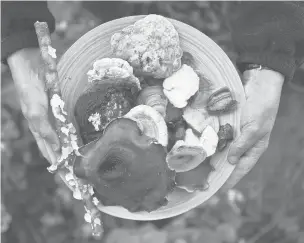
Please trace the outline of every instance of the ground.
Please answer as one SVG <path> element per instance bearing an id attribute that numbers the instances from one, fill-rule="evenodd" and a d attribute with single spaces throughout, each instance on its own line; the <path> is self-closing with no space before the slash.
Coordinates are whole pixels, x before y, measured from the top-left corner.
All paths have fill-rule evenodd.
<path id="1" fill-rule="evenodd" d="M 278 116 L 272 133 L 269 147 L 256 166 L 239 184 L 236 189 L 228 194 L 217 194 L 208 203 L 181 216 L 168 220 L 144 223 L 122 220 L 104 215 L 105 233 L 104 237 L 98 240 L 90 237 L 90 229 L 83 219 L 83 209 L 81 203 L 75 202 L 64 185 L 46 170 L 47 163 L 40 154 L 19 108 L 9 71 L 2 69 L 1 103 L 2 137 L 1 141 L 2 195 L 2 222 L 2 241 L 9 243 L 70 243 L 95 242 L 118 243 L 128 242 L 148 243 L 152 242 L 177 243 L 242 243 L 266 243 L 270 242 L 293 243 L 304 243 L 304 213 L 303 209 L 304 197 L 304 125 L 304 94 L 291 89 L 288 85 L 284 85 Z M 104 11 L 102 17 L 99 10 L 92 13 L 84 9 L 79 2 L 49 2 L 49 6 L 57 21 L 57 32 L 51 37 L 60 57 L 75 40 L 95 26 L 109 19 L 139 13 L 156 12 L 185 22 L 197 28 L 208 35 L 222 47 L 234 62 L 235 56 L 225 22 L 225 14 L 233 14 L 233 2 L 187 2 L 171 3 L 165 2 L 133 4 L 126 2 L 120 3 L 115 12 Z M 142 227 L 134 232 L 134 227 Z"/>

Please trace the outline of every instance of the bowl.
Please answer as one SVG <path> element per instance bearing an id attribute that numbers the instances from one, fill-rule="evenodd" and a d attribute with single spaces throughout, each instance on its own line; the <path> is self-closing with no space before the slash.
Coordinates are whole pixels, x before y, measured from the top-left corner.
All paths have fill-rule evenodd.
<path id="1" fill-rule="evenodd" d="M 88 32 L 75 42 L 65 53 L 62 57 L 58 65 L 58 71 L 63 100 L 65 101 L 69 119 L 77 126 L 73 112 L 76 101 L 88 84 L 87 79 L 87 73 L 97 59 L 108 57 L 113 57 L 110 46 L 110 39 L 113 34 L 125 27 L 146 16 L 140 16 L 131 16 L 118 19 L 105 23 L 95 28 Z M 239 104 L 237 109 L 232 113 L 221 116 L 220 120 L 222 124 L 229 123 L 235 128 L 235 137 L 239 136 L 240 128 L 240 121 L 241 107 L 245 100 L 244 90 L 239 76 L 233 64 L 225 53 L 216 43 L 203 33 L 192 27 L 186 24 L 176 20 L 167 18 L 175 27 L 179 34 L 181 46 L 183 50 L 192 54 L 198 68 L 208 79 L 220 85 L 227 85 L 233 93 L 235 98 Z M 98 209 L 107 214 L 117 217 L 132 220 L 158 220 L 173 217 L 186 212 L 196 207 L 205 202 L 221 188 L 231 174 L 235 167 L 227 162 L 227 155 L 229 148 L 228 146 L 224 151 L 217 153 L 212 157 L 211 162 L 215 169 L 210 175 L 208 180 L 209 186 L 208 190 L 189 193 L 181 189 L 177 189 L 169 195 L 169 203 L 155 211 L 151 212 L 130 212 L 122 207 L 116 206 L 102 206 Z"/>

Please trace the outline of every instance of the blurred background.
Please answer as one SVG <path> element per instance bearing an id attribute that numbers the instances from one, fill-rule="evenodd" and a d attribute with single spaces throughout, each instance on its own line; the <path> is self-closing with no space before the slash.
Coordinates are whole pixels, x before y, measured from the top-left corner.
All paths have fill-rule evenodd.
<path id="1" fill-rule="evenodd" d="M 46 171 L 48 163 L 40 154 L 21 112 L 9 70 L 2 65 L 1 82 L 1 166 L 2 172 L 1 181 L 2 185 L 1 196 L 1 221 L 2 243 L 91 243 L 95 242 L 116 243 L 269 243 L 304 243 L 304 125 L 304 95 L 286 86 L 283 90 L 279 113 L 271 138 L 269 148 L 257 165 L 241 182 L 235 189 L 223 194 L 216 194 L 205 204 L 183 215 L 171 219 L 151 222 L 140 222 L 125 220 L 103 215 L 105 231 L 100 239 L 92 239 L 90 226 L 83 219 L 84 211 L 82 203 L 73 199 L 71 193 L 61 181 Z M 61 56 L 78 38 L 97 25 L 113 19 L 129 15 L 155 13 L 182 21 L 195 27 L 213 39 L 227 54 L 234 63 L 235 57 L 227 25 L 226 17 L 234 14 L 233 8 L 239 2 L 210 2 L 206 1 L 196 2 L 107 2 L 50 1 L 48 6 L 56 19 L 56 31 L 52 34 L 53 45 L 57 50 L 57 55 Z"/>

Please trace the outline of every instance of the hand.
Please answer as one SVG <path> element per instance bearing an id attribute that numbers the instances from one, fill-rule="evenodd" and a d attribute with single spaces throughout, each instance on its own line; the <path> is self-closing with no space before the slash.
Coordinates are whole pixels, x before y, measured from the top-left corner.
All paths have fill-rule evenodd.
<path id="1" fill-rule="evenodd" d="M 35 138 L 39 148 L 44 157 L 51 163 L 56 161 L 59 154 L 57 153 L 60 149 L 60 143 L 58 137 L 51 124 L 49 118 L 49 103 L 46 91 L 45 90 L 45 85 L 39 73 L 41 70 L 41 62 L 39 51 L 38 49 L 24 49 L 13 54 L 8 58 L 8 62 L 20 101 L 22 111 L 29 124 L 29 127 Z"/>
<path id="2" fill-rule="evenodd" d="M 282 87 L 284 80 L 284 76 L 277 72 L 269 70 L 249 70 L 244 72 L 246 103 L 242 109 L 241 122 L 241 133 L 240 135 L 231 146 L 228 156 L 228 161 L 232 164 L 237 164 L 235 169 L 230 177 L 225 184 L 223 189 L 229 189 L 235 186 L 243 176 L 247 174 L 252 169 L 266 149 L 267 149 L 271 132 L 277 115 L 280 99 Z"/>

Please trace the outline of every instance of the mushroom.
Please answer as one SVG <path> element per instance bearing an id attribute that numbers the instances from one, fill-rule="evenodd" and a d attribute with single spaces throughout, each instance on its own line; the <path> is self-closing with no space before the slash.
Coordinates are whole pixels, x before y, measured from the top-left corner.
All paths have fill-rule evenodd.
<path id="1" fill-rule="evenodd" d="M 138 105 L 130 110 L 124 117 L 136 121 L 138 126 L 142 132 L 144 134 L 149 137 L 156 139 L 156 141 L 162 145 L 162 146 L 166 147 L 168 143 L 168 133 L 167 126 L 164 119 L 161 115 L 161 114 L 151 107 L 146 105 Z"/>
<path id="2" fill-rule="evenodd" d="M 106 206 L 121 206 L 133 212 L 138 211 L 153 211 L 167 203 L 166 195 L 174 189 L 175 183 L 174 181 L 175 173 L 168 168 L 166 161 L 166 152 L 163 146 L 157 142 L 155 138 L 151 138 L 143 133 L 138 126 L 137 122 L 127 118 L 117 118 L 109 123 L 104 130 L 103 136 L 97 140 L 88 145 L 90 148 L 86 150 L 82 157 L 78 157 L 74 164 L 74 173 L 78 177 L 88 181 L 93 186 L 96 197 Z"/>
<path id="3" fill-rule="evenodd" d="M 150 106 L 160 113 L 164 118 L 166 115 L 166 110 L 168 102 L 168 100 L 164 94 L 162 87 L 163 86 L 154 85 L 156 86 L 149 86 L 141 90 L 137 99 L 137 104 L 140 105 L 145 105 Z"/>
<path id="4" fill-rule="evenodd" d="M 168 164 L 169 168 L 176 171 L 177 172 L 183 172 L 188 171 L 196 167 L 202 162 L 204 161 L 206 157 L 206 153 L 202 147 L 198 145 L 188 144 L 184 141 L 182 140 L 178 140 L 168 154 L 166 159 Z"/>
<path id="5" fill-rule="evenodd" d="M 180 46 L 178 33 L 171 22 L 163 16 L 151 14 L 137 21 L 132 25 L 128 26 L 115 34 L 111 37 L 111 48 L 115 56 L 123 59 L 129 62 L 134 69 L 136 73 L 154 77 L 155 78 L 165 78 L 169 76 L 180 68 L 181 64 L 182 50 Z"/>
<path id="6" fill-rule="evenodd" d="M 207 110 L 210 114 L 214 115 L 218 115 L 232 111 L 236 108 L 237 102 L 233 96 L 234 96 L 230 89 L 226 86 L 216 83 L 210 81 L 204 74 L 199 71 L 195 71 L 199 77 L 200 81 L 200 85 L 199 90 L 193 98 L 190 104 L 191 108 L 200 109 L 202 108 Z"/>
<path id="7" fill-rule="evenodd" d="M 185 190 L 190 193 L 198 190 L 201 191 L 207 190 L 209 187 L 208 180 L 210 173 L 215 170 L 214 169 L 212 165 L 210 163 L 210 158 L 208 158 L 205 162 L 198 165 L 198 166 L 191 170 L 184 172 L 180 173 L 176 173 L 175 182 L 176 180 L 176 186 L 177 188 L 181 188 Z"/>
<path id="8" fill-rule="evenodd" d="M 74 114 L 79 128 L 80 134 L 84 142 L 87 143 L 96 139 L 100 136 L 103 129 L 110 121 L 116 118 L 121 117 L 127 113 L 135 104 L 137 95 L 141 88 L 139 81 L 133 74 L 133 68 L 124 60 L 116 58 L 104 58 L 96 61 L 93 65 L 93 69 L 88 72 L 88 77 L 89 83 L 88 87 L 76 102 L 75 107 Z"/>
<path id="9" fill-rule="evenodd" d="M 169 100 L 175 107 L 179 108 L 183 108 L 187 105 L 188 101 L 199 89 L 199 78 L 195 71 L 189 66 L 185 64 L 178 70 L 169 77 L 165 79 L 163 83 L 164 93 Z"/>
<path id="10" fill-rule="evenodd" d="M 187 106 L 183 111 L 183 117 L 189 126 L 199 133 L 202 133 L 205 128 L 209 125 L 217 132 L 219 131 L 219 120 L 218 116 L 210 115 L 206 109 L 202 108 L 192 108 L 191 106 Z"/>
<path id="11" fill-rule="evenodd" d="M 228 123 L 224 124 L 226 125 L 221 125 L 219 130 L 218 135 L 219 139 L 217 148 L 219 152 L 220 151 L 223 151 L 225 149 L 229 142 L 233 140 L 234 136 L 234 131 L 232 126 Z"/>
<path id="12" fill-rule="evenodd" d="M 217 114 L 229 112 L 235 109 L 237 105 L 237 101 L 232 97 L 232 94 L 229 88 L 228 87 L 224 87 L 217 90 L 211 94 L 207 102 L 207 109 L 209 113 L 213 113 Z"/>

